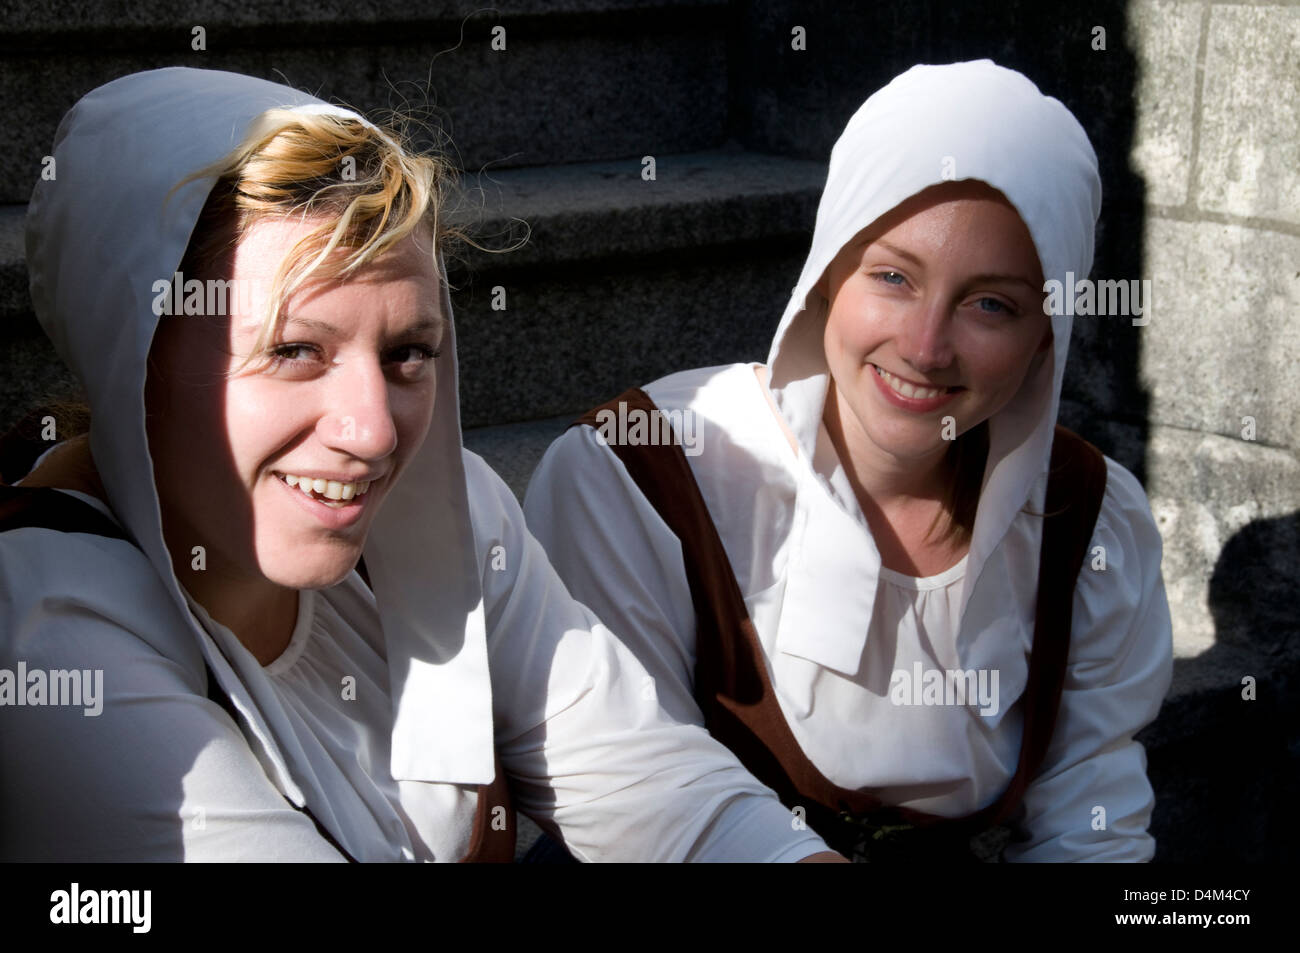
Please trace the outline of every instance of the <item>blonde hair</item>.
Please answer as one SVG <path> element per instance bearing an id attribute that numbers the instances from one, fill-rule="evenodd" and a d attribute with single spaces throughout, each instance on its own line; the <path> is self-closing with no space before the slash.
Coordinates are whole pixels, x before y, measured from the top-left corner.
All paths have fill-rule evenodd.
<path id="1" fill-rule="evenodd" d="M 256 116 L 242 142 L 226 156 L 177 184 L 215 175 L 217 179 L 195 227 L 181 270 L 210 271 L 228 254 L 255 223 L 272 218 L 322 218 L 321 223 L 292 246 L 276 270 L 266 315 L 247 363 L 267 349 L 280 327 L 285 303 L 311 276 L 321 273 L 344 280 L 424 225 L 432 230 L 434 265 L 438 267 L 436 251 L 458 231 L 445 225 L 439 216 L 454 173 L 440 157 L 420 154 L 403 146 L 401 135 L 345 115 L 273 109 Z"/>

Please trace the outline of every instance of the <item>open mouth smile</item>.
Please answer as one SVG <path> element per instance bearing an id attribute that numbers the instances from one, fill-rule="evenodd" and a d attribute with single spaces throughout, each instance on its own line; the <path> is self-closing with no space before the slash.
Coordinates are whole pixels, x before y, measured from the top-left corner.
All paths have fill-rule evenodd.
<path id="1" fill-rule="evenodd" d="M 959 386 L 953 387 L 931 387 L 904 380 L 876 365 L 871 364 L 875 379 L 882 393 L 889 403 L 904 409 L 920 412 L 927 412 L 946 404 L 965 388 Z"/>
<path id="2" fill-rule="evenodd" d="M 307 497 L 332 508 L 340 508 L 365 495 L 373 481 L 368 480 L 347 482 L 280 473 L 275 473 L 277 477 L 289 487 L 296 488 Z"/>

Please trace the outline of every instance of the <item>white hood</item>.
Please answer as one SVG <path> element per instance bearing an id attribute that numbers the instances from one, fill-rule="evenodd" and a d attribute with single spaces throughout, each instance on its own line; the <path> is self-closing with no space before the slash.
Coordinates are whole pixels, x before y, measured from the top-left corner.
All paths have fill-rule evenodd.
<path id="1" fill-rule="evenodd" d="M 193 180 L 164 201 L 169 191 L 186 176 L 221 159 L 240 142 L 254 116 L 276 106 L 356 115 L 279 84 L 225 72 L 172 68 L 129 75 L 92 91 L 65 116 L 55 137 L 56 180 L 38 182 L 27 215 L 26 251 L 35 313 L 57 350 L 85 387 L 92 410 L 92 451 L 112 509 L 150 559 L 220 682 L 246 717 L 280 788 L 300 804 L 303 799 L 276 739 L 290 737 L 271 727 L 286 724 L 273 694 L 254 685 L 252 695 L 190 612 L 165 547 L 145 428 L 144 395 L 146 360 L 158 320 L 152 311 L 153 283 L 176 272 L 214 179 Z M 444 348 L 451 370 L 440 364 L 433 422 L 427 438 L 377 514 L 363 551 L 381 612 L 394 708 L 391 766 L 393 778 L 468 784 L 491 782 L 494 772 L 492 711 L 481 594 L 461 451 L 454 326 L 445 284 L 440 305 L 448 323 Z M 432 722 L 449 728 L 433 734 L 417 729 Z"/>
<path id="2" fill-rule="evenodd" d="M 1081 125 L 1058 100 L 1043 95 L 1025 76 L 985 60 L 939 66 L 917 65 L 871 96 L 855 113 L 832 151 L 826 187 L 820 202 L 811 251 L 777 331 L 768 359 L 773 396 L 808 460 L 813 460 L 829 381 L 823 341 L 828 302 L 813 288 L 839 250 L 864 228 L 914 194 L 948 179 L 978 179 L 1001 191 L 1024 219 L 1039 255 L 1045 280 L 1065 280 L 1067 270 L 1080 278 L 1090 274 L 1101 191 L 1095 154 Z M 989 453 L 963 588 L 963 612 L 985 563 L 1022 507 L 1041 503 L 1072 325 L 1069 315 L 1052 316 L 1053 348 L 1006 407 L 989 420 Z M 836 553 L 827 553 L 821 570 L 837 575 Z"/>

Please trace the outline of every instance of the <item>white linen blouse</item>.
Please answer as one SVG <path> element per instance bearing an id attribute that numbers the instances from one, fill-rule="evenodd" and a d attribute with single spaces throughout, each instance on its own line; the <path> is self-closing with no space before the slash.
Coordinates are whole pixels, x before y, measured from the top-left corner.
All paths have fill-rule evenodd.
<path id="1" fill-rule="evenodd" d="M 967 579 L 967 558 L 935 576 L 917 579 L 880 567 L 874 601 L 865 594 L 870 530 L 823 427 L 812 466 L 792 449 L 750 364 L 675 373 L 644 388 L 662 410 L 690 408 L 701 440 L 698 453 L 687 457 L 731 563 L 762 646 L 781 711 L 805 754 L 831 782 L 850 789 L 874 789 L 885 802 L 946 816 L 970 814 L 997 799 L 1016 769 L 1023 723 L 1019 698 L 1027 680 L 1037 584 L 1035 517 L 1020 512 L 975 579 Z M 1149 861 L 1155 849 L 1147 829 L 1154 800 L 1142 747 L 1132 736 L 1156 716 L 1172 675 L 1168 609 L 1160 573 L 1161 544 L 1142 488 L 1127 470 L 1108 457 L 1104 501 L 1075 593 L 1068 667 L 1053 741 L 1014 821 L 1020 837 L 1003 855 L 1013 861 Z M 678 718 L 704 724 L 691 690 L 695 660 L 695 621 L 680 545 L 595 429 L 574 426 L 552 445 L 533 477 L 524 507 L 530 526 L 574 595 L 603 617 L 648 667 L 666 707 Z M 998 705 L 904 704 L 890 683 L 914 673 L 920 670 L 982 670 L 996 681 Z M 960 613 L 963 585 L 976 586 L 964 617 Z M 1097 546 L 1104 547 L 1106 569 L 1092 570 Z"/>

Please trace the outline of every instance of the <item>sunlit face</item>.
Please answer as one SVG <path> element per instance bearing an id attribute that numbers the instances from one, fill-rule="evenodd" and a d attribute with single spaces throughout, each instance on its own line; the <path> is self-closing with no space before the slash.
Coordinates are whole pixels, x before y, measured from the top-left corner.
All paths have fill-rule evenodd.
<path id="1" fill-rule="evenodd" d="M 147 393 L 150 443 L 168 547 L 178 567 L 189 568 L 193 546 L 204 546 L 205 574 L 229 583 L 266 582 L 289 588 L 320 588 L 340 581 L 355 565 L 376 511 L 423 441 L 431 419 L 435 393 L 434 356 L 442 341 L 443 319 L 429 233 L 409 237 L 346 282 L 323 279 L 309 283 L 286 304 L 284 325 L 270 346 L 269 363 L 258 360 L 240 370 L 255 343 L 274 274 L 283 255 L 317 223 L 271 219 L 254 225 L 236 247 L 224 272 L 248 290 L 246 301 L 237 296 L 229 317 L 164 317 L 152 345 Z"/>
<path id="2" fill-rule="evenodd" d="M 1019 389 L 1033 360 L 1051 346 L 1050 322 L 1043 310 L 1043 276 L 1034 245 L 1022 219 L 1000 194 L 979 182 L 953 182 L 924 191 L 883 217 L 845 246 L 826 271 L 819 288 L 830 303 L 824 343 L 841 425 L 855 455 L 897 466 L 927 467 L 944 456 L 954 433 L 959 435 L 1002 410 Z M 954 418 L 945 434 L 945 417 Z"/>

